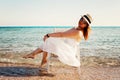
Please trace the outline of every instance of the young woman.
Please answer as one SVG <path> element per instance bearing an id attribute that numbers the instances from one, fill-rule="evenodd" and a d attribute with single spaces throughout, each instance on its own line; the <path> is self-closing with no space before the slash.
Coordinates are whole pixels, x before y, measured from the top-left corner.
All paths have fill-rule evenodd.
<path id="1" fill-rule="evenodd" d="M 62 32 L 50 33 L 45 35 L 43 39 L 44 41 L 44 43 L 38 48 L 30 54 L 29 54 L 23 57 L 26 58 L 33 58 L 34 60 L 35 55 L 40 54 L 38 53 L 43 53 L 43 58 L 41 64 L 42 67 L 47 61 L 46 56 L 47 58 L 48 53 L 52 53 L 58 56 L 58 59 L 62 62 L 69 65 L 78 67 L 79 65 L 80 67 L 80 61 L 78 61 L 78 59 L 76 57 L 77 50 L 76 47 L 79 43 L 83 36 L 85 40 L 87 40 L 89 36 L 90 31 L 91 29 L 90 30 L 90 25 L 92 20 L 91 16 L 88 14 L 84 15 L 80 18 L 80 19 L 78 23 L 78 26 L 70 29 L 66 31 Z"/>

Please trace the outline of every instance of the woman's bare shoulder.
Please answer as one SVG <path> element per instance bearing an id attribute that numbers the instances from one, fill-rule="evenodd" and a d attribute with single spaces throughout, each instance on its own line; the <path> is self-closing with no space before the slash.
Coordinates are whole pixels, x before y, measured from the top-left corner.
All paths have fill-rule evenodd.
<path id="1" fill-rule="evenodd" d="M 77 34 L 81 39 L 83 35 L 83 31 L 81 30 L 77 30 L 75 29 L 76 34 Z"/>
<path id="2" fill-rule="evenodd" d="M 79 31 L 80 38 L 81 37 L 83 36 L 83 31 Z"/>

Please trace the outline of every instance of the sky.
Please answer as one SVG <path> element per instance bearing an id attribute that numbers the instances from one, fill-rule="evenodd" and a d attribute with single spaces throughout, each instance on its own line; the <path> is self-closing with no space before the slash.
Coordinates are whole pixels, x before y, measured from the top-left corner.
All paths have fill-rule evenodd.
<path id="1" fill-rule="evenodd" d="M 88 13 L 93 17 L 93 21 L 91 25 L 96 26 L 120 26 L 120 0 L 0 0 L 0 26 L 4 26 L 19 25 L 19 26 L 24 25 L 46 26 L 70 26 L 77 25 L 79 18 L 80 20 L 81 15 L 87 14 Z"/>

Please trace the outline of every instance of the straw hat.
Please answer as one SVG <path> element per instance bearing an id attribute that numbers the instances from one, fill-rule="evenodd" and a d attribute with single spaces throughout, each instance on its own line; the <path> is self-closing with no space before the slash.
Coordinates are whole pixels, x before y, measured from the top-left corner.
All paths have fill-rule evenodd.
<path id="1" fill-rule="evenodd" d="M 93 20 L 91 16 L 88 14 L 82 16 L 86 21 L 89 25 L 90 25 Z"/>

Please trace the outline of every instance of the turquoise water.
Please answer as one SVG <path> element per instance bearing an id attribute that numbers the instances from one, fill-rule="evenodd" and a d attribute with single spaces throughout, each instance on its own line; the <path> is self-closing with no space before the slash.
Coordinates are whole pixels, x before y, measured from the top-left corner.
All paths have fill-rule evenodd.
<path id="1" fill-rule="evenodd" d="M 0 53 L 10 53 L 21 54 L 25 52 L 29 52 L 35 49 L 40 46 L 41 43 L 43 43 L 43 36 L 48 33 L 54 32 L 54 29 L 57 28 L 72 28 L 69 26 L 30 26 L 24 27 L 26 26 L 12 26 L 10 27 L 0 27 Z M 120 58 L 120 27 L 110 26 L 93 26 L 92 28 L 92 32 L 88 41 L 86 41 L 82 40 L 80 43 L 80 50 L 81 56 L 94 56 L 111 57 L 115 57 Z"/>

